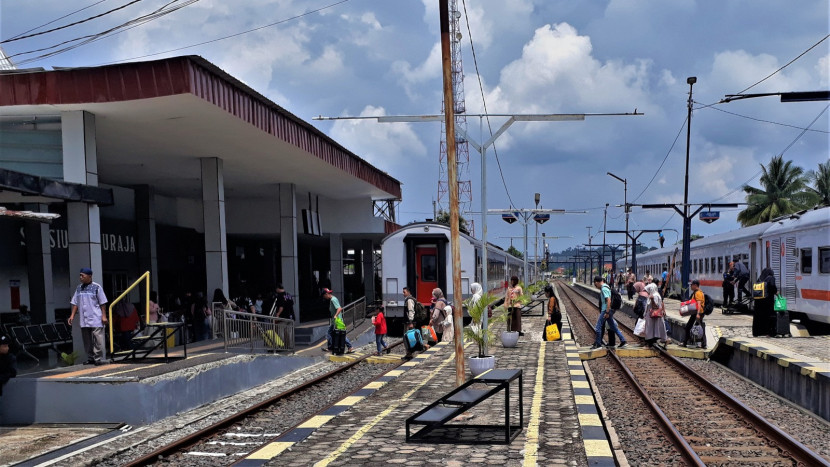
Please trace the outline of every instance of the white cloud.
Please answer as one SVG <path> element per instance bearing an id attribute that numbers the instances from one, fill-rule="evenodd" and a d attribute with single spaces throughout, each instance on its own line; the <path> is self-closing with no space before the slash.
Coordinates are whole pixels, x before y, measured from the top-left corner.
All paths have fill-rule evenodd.
<path id="1" fill-rule="evenodd" d="M 830 84 L 830 55 L 825 55 L 819 59 L 816 65 L 816 69 L 817 73 L 820 78 L 820 84 L 822 88 L 827 88 Z"/>
<path id="2" fill-rule="evenodd" d="M 408 123 L 380 123 L 373 119 L 365 120 L 336 120 L 330 133 L 333 138 L 374 165 L 384 170 L 388 170 L 398 167 L 413 157 L 423 158 L 427 154 L 427 150 Z M 386 116 L 386 109 L 369 105 L 361 111 L 360 116 Z"/>
<path id="3" fill-rule="evenodd" d="M 392 73 L 397 76 L 399 84 L 403 87 L 410 99 L 415 100 L 421 96 L 415 88 L 430 80 L 440 79 L 442 62 L 440 41 L 433 44 L 433 45 L 425 61 L 414 67 L 409 62 L 401 60 L 393 62 L 391 66 Z"/>

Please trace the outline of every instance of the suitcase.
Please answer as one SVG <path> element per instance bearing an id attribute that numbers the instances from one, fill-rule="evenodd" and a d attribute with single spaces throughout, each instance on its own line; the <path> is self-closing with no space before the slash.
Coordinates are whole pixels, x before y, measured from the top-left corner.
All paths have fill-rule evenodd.
<path id="1" fill-rule="evenodd" d="M 332 334 L 332 354 L 337 355 L 343 355 L 345 352 L 346 334 L 346 330 L 337 330 L 335 329 Z"/>
<path id="2" fill-rule="evenodd" d="M 789 315 L 788 311 L 780 311 L 774 313 L 775 325 L 775 336 L 790 336 L 790 322 Z"/>

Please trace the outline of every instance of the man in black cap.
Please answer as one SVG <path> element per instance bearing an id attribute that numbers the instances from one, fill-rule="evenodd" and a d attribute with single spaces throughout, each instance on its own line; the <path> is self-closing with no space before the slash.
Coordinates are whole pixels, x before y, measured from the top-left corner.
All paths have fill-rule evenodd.
<path id="1" fill-rule="evenodd" d="M 0 335 L 0 396 L 2 396 L 2 388 L 10 379 L 16 377 L 17 372 L 16 367 L 16 358 L 14 354 L 10 352 L 10 338 L 4 335 Z"/>
<path id="2" fill-rule="evenodd" d="M 108 301 L 100 284 L 92 281 L 93 270 L 83 267 L 80 271 L 80 282 L 71 300 L 72 308 L 68 323 L 71 327 L 76 313 L 80 312 L 80 323 L 84 347 L 87 357 L 85 364 L 100 365 L 104 363 L 104 331 L 103 326 L 107 323 L 106 306 Z"/>

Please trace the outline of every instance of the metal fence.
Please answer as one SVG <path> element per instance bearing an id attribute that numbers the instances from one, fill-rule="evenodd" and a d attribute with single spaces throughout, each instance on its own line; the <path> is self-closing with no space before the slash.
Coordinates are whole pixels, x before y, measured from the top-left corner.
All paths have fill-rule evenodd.
<path id="1" fill-rule="evenodd" d="M 365 296 L 345 306 L 341 314 L 344 322 L 348 331 L 354 330 L 354 329 L 365 321 L 367 314 L 367 306 Z"/>
<path id="2" fill-rule="evenodd" d="M 294 320 L 273 317 L 265 315 L 254 314 L 222 309 L 221 332 L 224 342 L 225 351 L 232 349 L 248 350 L 252 353 L 259 352 L 293 350 L 295 345 L 294 326 Z"/>

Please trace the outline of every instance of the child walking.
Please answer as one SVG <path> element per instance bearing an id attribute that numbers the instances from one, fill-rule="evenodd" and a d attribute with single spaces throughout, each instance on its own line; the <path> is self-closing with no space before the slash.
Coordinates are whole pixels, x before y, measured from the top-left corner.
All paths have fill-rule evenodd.
<path id="1" fill-rule="evenodd" d="M 387 355 L 390 351 L 385 340 L 387 332 L 387 326 L 382 307 L 377 309 L 375 316 L 372 317 L 372 323 L 375 327 L 375 332 L 377 351 L 376 355 L 380 356 L 382 353 L 382 349 L 386 349 Z"/>

